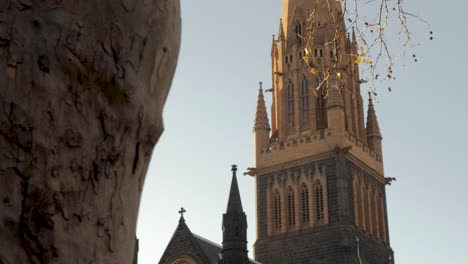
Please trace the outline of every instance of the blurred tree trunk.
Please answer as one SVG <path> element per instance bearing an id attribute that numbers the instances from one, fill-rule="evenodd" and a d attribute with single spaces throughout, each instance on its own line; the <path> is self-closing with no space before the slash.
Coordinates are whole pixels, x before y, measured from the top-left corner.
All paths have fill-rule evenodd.
<path id="1" fill-rule="evenodd" d="M 80 264 L 103 263 L 131 263 L 139 203 L 146 172 L 153 148 L 163 130 L 162 112 L 176 66 L 180 42 L 180 19 L 179 0 L 0 0 L 0 264 L 35 263 L 75 263 Z"/>

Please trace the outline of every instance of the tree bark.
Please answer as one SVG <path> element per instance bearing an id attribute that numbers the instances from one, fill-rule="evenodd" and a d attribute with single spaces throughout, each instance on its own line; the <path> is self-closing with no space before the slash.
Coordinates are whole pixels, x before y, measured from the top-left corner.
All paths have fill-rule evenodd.
<path id="1" fill-rule="evenodd" d="M 0 264 L 33 263 L 131 263 L 134 248 L 135 230 L 141 192 L 152 151 L 163 130 L 162 112 L 176 66 L 180 42 L 180 0 L 0 0 Z"/>

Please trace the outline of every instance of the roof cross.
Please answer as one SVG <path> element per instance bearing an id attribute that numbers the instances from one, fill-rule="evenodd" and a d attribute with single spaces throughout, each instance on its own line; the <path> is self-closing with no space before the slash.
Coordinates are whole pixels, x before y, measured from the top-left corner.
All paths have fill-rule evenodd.
<path id="1" fill-rule="evenodd" d="M 179 212 L 178 212 L 181 216 L 182 219 L 183 217 L 183 215 L 186 211 L 182 206 Z"/>

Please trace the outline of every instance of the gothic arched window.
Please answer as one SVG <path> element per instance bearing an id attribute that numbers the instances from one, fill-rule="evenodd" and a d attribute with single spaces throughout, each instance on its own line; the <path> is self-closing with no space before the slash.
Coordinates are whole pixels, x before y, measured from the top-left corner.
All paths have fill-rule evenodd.
<path id="1" fill-rule="evenodd" d="M 373 190 L 371 193 L 371 208 L 372 226 L 372 234 L 377 237 L 379 236 L 379 224 L 377 206 L 377 198 Z"/>
<path id="2" fill-rule="evenodd" d="M 386 228 L 384 208 L 384 201 L 382 195 L 381 195 L 378 200 L 378 204 L 379 210 L 378 208 L 379 213 L 380 227 L 380 238 L 384 241 L 386 241 Z"/>
<path id="3" fill-rule="evenodd" d="M 281 198 L 279 192 L 275 191 L 277 192 L 274 194 L 273 214 L 274 218 L 274 226 L 275 230 L 281 230 L 281 208 Z"/>
<path id="4" fill-rule="evenodd" d="M 309 204 L 309 194 L 307 186 L 304 184 L 301 189 L 301 217 L 302 223 L 309 223 L 310 219 Z"/>
<path id="5" fill-rule="evenodd" d="M 289 81 L 287 89 L 287 96 L 288 114 L 288 126 L 289 128 L 293 128 L 294 126 L 295 116 L 294 107 L 295 102 L 294 101 L 294 86 L 292 82 L 293 81 Z"/>
<path id="6" fill-rule="evenodd" d="M 302 113 L 301 118 L 302 116 L 301 125 L 305 125 L 309 124 L 310 116 L 310 108 L 309 89 L 309 83 L 306 77 L 303 77 L 301 88 L 301 105 Z"/>
<path id="7" fill-rule="evenodd" d="M 355 201 L 355 211 L 356 217 L 355 215 L 356 226 L 361 227 L 362 227 L 363 223 L 362 222 L 362 199 L 360 183 L 356 180 L 354 183 Z"/>
<path id="8" fill-rule="evenodd" d="M 295 30 L 296 36 L 298 44 L 301 44 L 302 42 L 303 37 L 302 32 L 302 27 L 301 23 L 297 22 L 296 21 Z"/>
<path id="9" fill-rule="evenodd" d="M 382 222 L 383 217 L 381 205 L 382 204 L 381 197 L 380 195 L 377 195 L 376 200 L 377 219 L 377 220 L 379 227 L 378 234 L 377 234 L 379 239 L 384 240 L 384 229 L 383 220 Z"/>
<path id="10" fill-rule="evenodd" d="M 325 96 L 326 98 L 326 88 L 325 90 L 323 86 L 317 90 L 316 97 L 316 125 L 317 129 L 324 129 L 328 127 L 327 122 L 326 101 Z M 318 81 L 316 81 L 317 85 L 318 87 Z"/>
<path id="11" fill-rule="evenodd" d="M 324 193 L 322 184 L 318 179 L 315 184 L 314 191 L 315 200 L 316 218 L 317 222 L 322 223 L 324 222 L 325 215 L 324 206 Z"/>
<path id="12" fill-rule="evenodd" d="M 371 228 L 370 205 L 370 201 L 368 193 L 368 188 L 364 188 L 363 192 L 364 208 L 364 213 L 365 225 L 364 229 L 370 233 L 371 232 Z"/>
<path id="13" fill-rule="evenodd" d="M 294 192 L 291 187 L 288 190 L 288 195 L 287 199 L 288 203 L 288 225 L 290 226 L 294 226 L 295 224 L 295 201 Z"/>

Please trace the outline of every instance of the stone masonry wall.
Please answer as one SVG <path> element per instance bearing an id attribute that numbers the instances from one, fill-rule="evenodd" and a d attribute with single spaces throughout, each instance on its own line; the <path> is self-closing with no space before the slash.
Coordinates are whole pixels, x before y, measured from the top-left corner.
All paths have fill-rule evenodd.
<path id="1" fill-rule="evenodd" d="M 285 167 L 278 171 L 257 176 L 257 211 L 258 239 L 254 245 L 255 259 L 264 264 L 302 264 L 308 263 L 319 264 L 358 263 L 358 249 L 356 239 L 357 235 L 360 240 L 359 246 L 361 258 L 364 264 L 389 264 L 394 262 L 389 260 L 389 256 L 393 256 L 393 252 L 389 245 L 374 238 L 354 225 L 354 209 L 352 175 L 352 170 L 359 170 L 367 177 L 372 177 L 355 163 L 346 158 L 344 154 L 338 153 L 332 157 L 289 168 Z M 297 172 L 301 170 L 307 170 L 314 167 L 316 162 L 326 170 L 328 197 L 329 224 L 271 236 L 267 236 L 267 179 L 274 175 L 287 173 L 288 171 Z"/>

